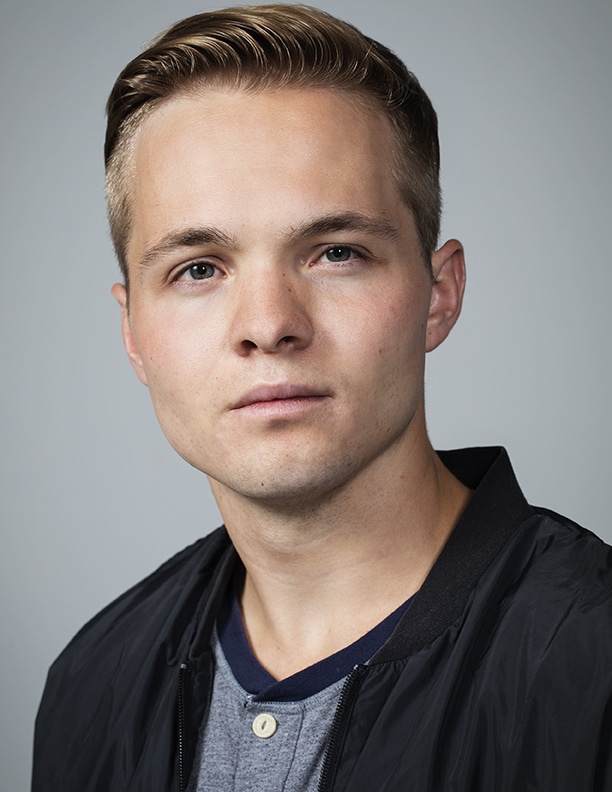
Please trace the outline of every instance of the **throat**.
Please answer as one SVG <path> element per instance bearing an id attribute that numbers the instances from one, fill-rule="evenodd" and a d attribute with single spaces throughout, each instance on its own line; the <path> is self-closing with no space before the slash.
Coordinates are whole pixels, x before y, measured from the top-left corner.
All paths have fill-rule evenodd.
<path id="1" fill-rule="evenodd" d="M 264 649 L 264 657 L 259 657 L 248 636 L 243 622 L 236 586 L 231 586 L 227 594 L 217 621 L 217 632 L 221 648 L 236 680 L 249 693 L 266 700 L 296 701 L 305 699 L 326 688 L 343 678 L 356 666 L 367 663 L 389 638 L 410 604 L 410 598 L 370 629 L 347 644 L 341 639 L 329 642 L 330 651 L 322 649 L 314 653 L 298 642 L 291 652 L 277 653 Z M 290 657 L 297 657 L 296 661 L 291 662 Z"/>

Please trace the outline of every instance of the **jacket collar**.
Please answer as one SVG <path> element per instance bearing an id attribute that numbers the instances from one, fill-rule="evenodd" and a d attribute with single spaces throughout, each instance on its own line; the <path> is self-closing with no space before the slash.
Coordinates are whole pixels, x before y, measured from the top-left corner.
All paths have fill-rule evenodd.
<path id="1" fill-rule="evenodd" d="M 475 491 L 469 503 L 421 588 L 414 597 L 410 607 L 389 640 L 372 659 L 371 664 L 387 662 L 407 657 L 429 644 L 461 616 L 472 592 L 483 573 L 521 525 L 535 513 L 527 503 L 515 477 L 507 452 L 500 446 L 437 452 L 443 463 L 462 483 Z"/>

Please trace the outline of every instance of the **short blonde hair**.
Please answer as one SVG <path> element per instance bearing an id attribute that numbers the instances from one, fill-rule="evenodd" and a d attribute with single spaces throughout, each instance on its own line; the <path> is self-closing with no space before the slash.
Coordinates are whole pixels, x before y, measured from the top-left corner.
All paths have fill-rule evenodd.
<path id="1" fill-rule="evenodd" d="M 128 281 L 126 251 L 130 230 L 130 155 L 135 132 L 145 115 L 165 100 L 182 92 L 210 86 L 252 90 L 317 87 L 346 91 L 359 95 L 375 109 L 383 112 L 390 123 L 397 143 L 394 170 L 399 195 L 413 212 L 423 258 L 429 270 L 431 255 L 438 242 L 441 208 L 439 177 L 439 148 L 436 111 L 416 78 L 390 49 L 365 36 L 354 27 L 316 8 L 288 5 L 263 5 L 248 7 L 236 7 L 196 15 L 174 24 L 126 66 L 116 81 L 108 100 L 105 154 L 108 211 L 112 239 L 126 285 Z"/>

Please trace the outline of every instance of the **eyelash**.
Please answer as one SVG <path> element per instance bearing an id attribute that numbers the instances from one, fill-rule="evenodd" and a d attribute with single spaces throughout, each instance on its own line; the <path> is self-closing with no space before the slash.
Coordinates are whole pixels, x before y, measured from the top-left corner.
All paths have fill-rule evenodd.
<path id="1" fill-rule="evenodd" d="M 212 262 L 205 259 L 197 259 L 191 261 L 180 270 L 173 279 L 175 282 L 192 283 L 213 279 L 215 272 L 219 272 L 217 265 Z M 323 261 L 323 263 L 338 266 L 349 265 L 358 260 L 363 260 L 367 258 L 363 253 L 351 245 L 338 243 L 325 246 L 325 247 L 314 259 L 311 265 L 319 262 L 334 251 L 340 251 L 350 254 L 348 258 L 335 261 Z M 210 268 L 213 270 L 209 277 L 198 278 L 194 277 L 186 277 L 192 269 L 197 267 Z"/>
<path id="2" fill-rule="evenodd" d="M 317 261 L 334 251 L 339 251 L 348 252 L 351 256 L 347 259 L 343 259 L 336 261 L 329 261 L 324 263 L 337 264 L 348 264 L 357 259 L 363 259 L 364 257 L 362 253 L 361 253 L 352 246 L 347 244 L 334 244 L 332 245 L 328 245 L 322 252 L 318 258 Z"/>
<path id="3" fill-rule="evenodd" d="M 210 268 L 215 271 L 218 271 L 218 267 L 212 262 L 202 259 L 197 259 L 190 262 L 177 273 L 174 279 L 176 281 L 180 281 L 192 283 L 204 280 L 211 280 L 214 276 L 214 271 L 209 277 L 201 278 L 197 278 L 193 277 L 189 278 L 184 277 L 189 274 L 191 270 L 197 267 Z"/>

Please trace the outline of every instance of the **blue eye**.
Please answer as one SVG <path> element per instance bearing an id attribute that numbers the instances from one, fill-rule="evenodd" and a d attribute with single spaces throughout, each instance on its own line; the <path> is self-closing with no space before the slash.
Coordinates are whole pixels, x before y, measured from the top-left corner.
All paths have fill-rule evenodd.
<path id="1" fill-rule="evenodd" d="M 324 254 L 327 258 L 327 260 L 333 263 L 339 263 L 348 261 L 354 257 L 355 253 L 352 248 L 347 246 L 336 245 L 327 249 Z"/>
<path id="2" fill-rule="evenodd" d="M 214 265 L 208 262 L 196 262 L 189 267 L 185 274 L 187 274 L 194 280 L 208 279 L 213 277 L 216 269 Z"/>

